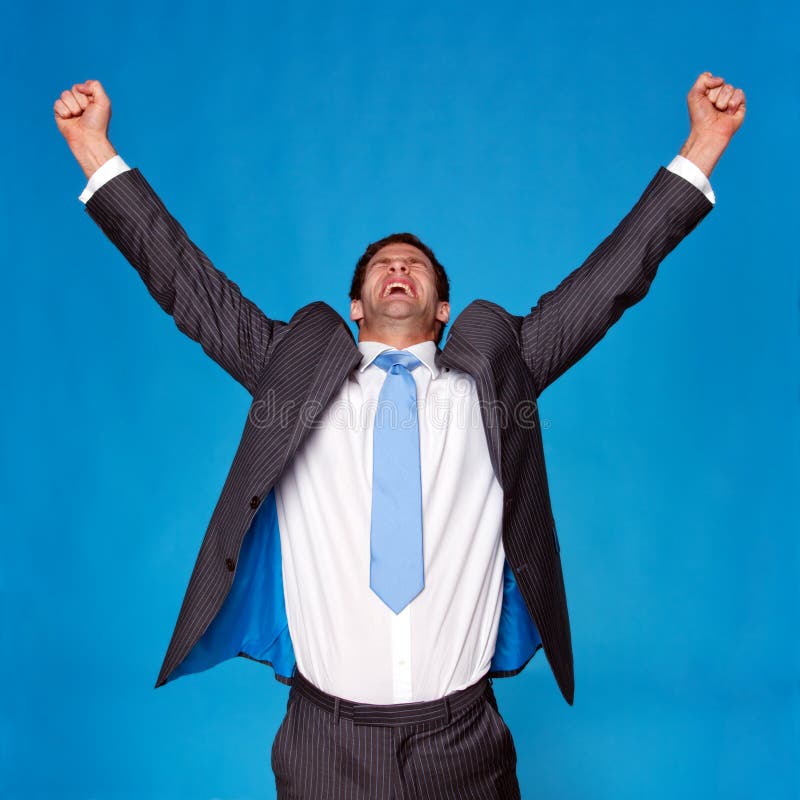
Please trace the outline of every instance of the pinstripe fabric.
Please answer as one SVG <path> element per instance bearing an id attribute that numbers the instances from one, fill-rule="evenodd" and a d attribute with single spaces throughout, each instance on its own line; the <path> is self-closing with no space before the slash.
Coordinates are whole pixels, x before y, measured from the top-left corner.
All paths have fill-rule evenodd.
<path id="1" fill-rule="evenodd" d="M 516 773 L 516 752 L 510 732 L 499 713 L 491 687 L 485 679 L 478 686 L 454 694 L 465 695 L 465 702 L 450 715 L 432 719 L 430 709 L 440 710 L 437 703 L 416 703 L 400 710 L 395 706 L 372 706 L 354 704 L 365 713 L 359 722 L 322 707 L 292 686 L 285 716 L 273 743 L 271 760 L 279 800 L 368 800 L 513 800 L 520 797 Z"/>
<path id="2" fill-rule="evenodd" d="M 268 319 L 193 244 L 136 169 L 108 181 L 86 204 L 87 211 L 136 269 L 160 307 L 172 315 L 178 328 L 203 346 L 204 350 L 252 394 L 253 399 L 236 455 L 209 523 L 156 685 L 163 685 L 213 620 L 230 589 L 241 543 L 260 505 L 338 387 L 361 358 L 345 322 L 325 303 L 313 303 L 297 311 L 288 324 Z M 473 301 L 453 324 L 440 363 L 468 372 L 476 380 L 492 463 L 504 491 L 503 541 L 506 555 L 526 604 L 541 635 L 544 650 L 565 700 L 573 702 L 574 684 L 571 639 L 556 528 L 550 503 L 536 400 L 539 394 L 601 339 L 626 308 L 643 299 L 661 261 L 713 207 L 700 191 L 669 171 L 660 169 L 635 206 L 606 240 L 554 290 L 543 295 L 527 316 L 515 316 L 487 301 Z"/>
<path id="3" fill-rule="evenodd" d="M 448 721 L 488 692 L 490 685 L 490 679 L 484 676 L 471 686 L 451 693 L 441 699 L 429 701 L 418 701 L 378 705 L 351 701 L 328 694 L 319 689 L 295 669 L 292 680 L 292 692 L 301 694 L 307 699 L 335 716 L 350 719 L 358 724 L 395 726 L 441 720 Z"/>

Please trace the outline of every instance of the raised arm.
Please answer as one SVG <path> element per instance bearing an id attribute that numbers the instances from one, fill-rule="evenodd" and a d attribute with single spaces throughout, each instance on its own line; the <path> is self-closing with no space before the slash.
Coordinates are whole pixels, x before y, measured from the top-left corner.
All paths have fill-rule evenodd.
<path id="1" fill-rule="evenodd" d="M 634 207 L 611 234 L 595 249 L 583 264 L 572 272 L 553 290 L 543 295 L 522 323 L 522 354 L 533 374 L 538 394 L 588 352 L 629 307 L 640 301 L 648 291 L 660 263 L 712 208 L 712 204 L 697 187 L 677 174 L 661 168 Z M 745 112 L 745 93 L 709 73 L 702 73 L 688 94 L 690 134 L 680 153 L 708 177 L 743 120 Z"/>
<path id="2" fill-rule="evenodd" d="M 87 211 L 138 272 L 151 294 L 165 311 L 171 315 L 179 329 L 202 346 L 205 352 L 252 393 L 278 333 L 285 324 L 268 319 L 258 307 L 242 295 L 237 285 L 216 268 L 171 215 L 138 170 L 129 170 L 104 183 L 87 202 Z M 117 152 L 107 137 L 112 104 L 99 81 L 86 81 L 63 92 L 54 105 L 56 124 L 88 179 Z"/>

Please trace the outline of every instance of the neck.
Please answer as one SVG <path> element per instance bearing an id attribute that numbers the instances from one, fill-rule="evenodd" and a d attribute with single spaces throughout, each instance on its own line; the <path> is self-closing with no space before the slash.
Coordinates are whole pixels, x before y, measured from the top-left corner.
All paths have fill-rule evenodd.
<path id="1" fill-rule="evenodd" d="M 411 346 L 427 341 L 434 341 L 434 336 L 420 337 L 415 337 L 411 336 L 405 337 L 396 337 L 369 335 L 359 335 L 358 339 L 359 343 L 368 342 L 376 342 L 390 346 L 398 350 L 404 350 Z"/>
<path id="2" fill-rule="evenodd" d="M 425 341 L 435 341 L 436 337 L 435 331 L 410 330 L 386 326 L 378 329 L 363 326 L 359 329 L 358 342 L 377 342 L 388 345 L 398 350 L 402 350 Z"/>

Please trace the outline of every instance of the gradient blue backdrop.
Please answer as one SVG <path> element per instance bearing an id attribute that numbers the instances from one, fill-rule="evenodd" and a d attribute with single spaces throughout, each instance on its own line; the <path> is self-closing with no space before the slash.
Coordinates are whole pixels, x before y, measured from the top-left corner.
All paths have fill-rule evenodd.
<path id="1" fill-rule="evenodd" d="M 269 314 L 283 320 L 308 300 L 324 299 L 345 314 L 351 266 L 367 242 L 396 229 L 415 231 L 434 246 L 453 277 L 455 310 L 481 295 L 522 314 L 582 260 L 632 205 L 658 167 L 673 158 L 687 133 L 685 95 L 698 72 L 709 69 L 746 88 L 749 118 L 712 178 L 718 207 L 663 265 L 650 292 L 586 358 L 543 395 L 540 406 L 573 627 L 577 688 L 574 708 L 564 704 L 541 653 L 519 677 L 495 686 L 516 741 L 525 798 L 796 798 L 800 790 L 800 674 L 797 518 L 797 257 L 796 253 L 797 5 L 678 1 L 656 9 L 641 3 L 316 3 L 89 3 L 6 9 L 0 43 L 4 78 L 3 298 L 2 616 L 0 794 L 3 798 L 187 798 L 231 800 L 274 797 L 269 751 L 287 696 L 268 668 L 239 659 L 158 690 L 152 688 L 196 553 L 240 436 L 249 396 L 176 329 L 75 199 L 85 181 L 53 124 L 51 105 L 62 89 L 89 77 L 102 79 L 113 101 L 112 140 L 130 165 L 138 165 L 200 246 Z"/>

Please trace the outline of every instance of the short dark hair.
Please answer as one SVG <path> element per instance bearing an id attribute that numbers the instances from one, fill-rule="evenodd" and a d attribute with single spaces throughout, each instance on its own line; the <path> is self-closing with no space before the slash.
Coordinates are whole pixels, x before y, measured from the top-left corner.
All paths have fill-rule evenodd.
<path id="1" fill-rule="evenodd" d="M 361 292 L 368 263 L 375 254 L 385 246 L 395 243 L 404 243 L 414 246 L 426 255 L 431 262 L 434 272 L 437 295 L 440 302 L 449 302 L 450 296 L 450 283 L 446 272 L 443 266 L 436 257 L 433 250 L 412 233 L 405 232 L 401 233 L 394 233 L 369 244 L 357 262 L 351 283 L 349 296 L 351 300 L 361 300 Z M 443 324 L 436 341 L 437 345 L 441 340 L 445 325 Z"/>

